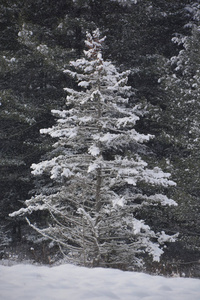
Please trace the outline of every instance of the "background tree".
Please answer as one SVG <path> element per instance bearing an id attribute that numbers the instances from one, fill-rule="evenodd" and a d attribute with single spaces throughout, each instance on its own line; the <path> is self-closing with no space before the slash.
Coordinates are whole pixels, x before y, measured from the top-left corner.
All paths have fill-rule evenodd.
<path id="1" fill-rule="evenodd" d="M 0 96 L 1 100 L 0 119 L 0 171 L 1 169 L 0 182 L 1 191 L 0 202 L 1 211 L 0 232 L 1 237 L 0 250 L 0 256 L 7 257 L 12 250 L 12 246 L 20 242 L 21 247 L 30 249 L 22 240 L 24 233 L 22 228 L 27 229 L 19 222 L 13 222 L 8 217 L 8 213 L 21 206 L 23 201 L 28 197 L 28 192 L 34 187 L 29 169 L 33 160 L 37 160 L 40 156 L 46 152 L 50 144 L 49 139 L 41 139 L 39 133 L 39 128 L 45 124 L 53 125 L 53 118 L 50 113 L 51 106 L 56 107 L 59 102 L 63 104 L 64 94 L 62 90 L 63 72 L 59 71 L 57 66 L 61 58 L 57 55 L 57 63 L 53 67 L 51 63 L 52 56 L 51 49 L 48 49 L 49 61 L 47 62 L 44 56 L 43 43 L 39 37 L 42 27 L 36 24 L 32 25 L 28 17 L 27 8 L 19 2 L 10 0 L 1 4 L 1 35 L 0 59 L 1 63 L 0 72 L 0 79 L 1 85 Z M 47 29 L 42 31 L 44 40 L 49 32 Z M 57 85 L 61 85 L 60 94 L 57 89 Z M 56 101 L 57 104 L 52 104 L 55 98 L 60 99 Z M 56 48 L 53 54 L 58 53 Z M 18 252 L 24 255 L 23 251 Z M 26 21 L 28 24 L 22 23 Z"/>
<path id="2" fill-rule="evenodd" d="M 153 169 L 148 169 L 146 164 L 133 150 L 142 143 L 149 140 L 150 135 L 140 134 L 133 129 L 138 118 L 138 106 L 131 107 L 129 99 L 131 95 L 131 87 L 126 85 L 129 72 L 119 73 L 111 62 L 103 60 L 101 51 L 103 39 L 101 40 L 97 29 L 92 35 L 87 34 L 85 57 L 71 63 L 75 71 L 65 70 L 78 81 L 78 90 L 66 88 L 68 95 L 66 104 L 69 110 L 52 110 L 53 114 L 58 116 L 57 124 L 51 128 L 40 131 L 59 139 L 54 145 L 53 158 L 32 165 L 34 175 L 47 174 L 52 180 L 52 187 L 45 186 L 37 195 L 26 201 L 27 208 L 23 208 L 10 215 L 14 216 L 29 213 L 40 210 L 48 210 L 50 218 L 44 228 L 40 228 L 35 225 L 31 225 L 36 231 L 58 243 L 62 251 L 66 253 L 66 259 L 70 259 L 74 262 L 86 265 L 98 266 L 121 265 L 126 268 L 139 264 L 138 255 L 145 252 L 152 256 L 158 262 L 163 251 L 161 245 L 168 241 L 174 241 L 175 237 L 167 236 L 164 231 L 156 233 L 142 220 L 137 218 L 137 212 L 145 206 L 154 205 L 177 205 L 174 201 L 159 193 L 151 195 L 143 193 L 142 184 L 157 186 L 175 186 L 174 182 L 169 180 L 170 173 L 163 173 L 157 166 Z"/>
<path id="3" fill-rule="evenodd" d="M 200 64 L 199 55 L 200 49 L 199 45 L 200 41 L 199 20 L 199 3 L 193 3 L 186 9 L 193 13 L 193 19 L 186 26 L 192 28 L 190 36 L 180 35 L 176 35 L 173 40 L 181 49 L 178 54 L 166 62 L 165 75 L 159 79 L 159 82 L 165 92 L 165 98 L 168 102 L 164 110 L 160 114 L 165 125 L 164 130 L 160 132 L 158 139 L 164 143 L 168 149 L 166 155 L 171 161 L 173 165 L 173 173 L 177 181 L 179 187 L 174 196 L 179 203 L 180 207 L 177 211 L 176 221 L 178 226 L 182 227 L 180 235 L 183 247 L 191 253 L 187 256 L 188 262 L 192 252 L 193 261 L 198 261 L 198 248 L 200 234 L 199 229 L 199 220 L 198 215 L 200 210 L 199 203 L 199 172 L 200 168 L 199 157 L 199 136 L 200 132 L 199 103 L 199 68 Z"/>

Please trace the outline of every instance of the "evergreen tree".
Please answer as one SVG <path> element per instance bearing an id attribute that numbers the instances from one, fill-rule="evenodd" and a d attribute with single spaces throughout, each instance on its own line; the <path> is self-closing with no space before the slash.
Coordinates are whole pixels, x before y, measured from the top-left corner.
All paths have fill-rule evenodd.
<path id="1" fill-rule="evenodd" d="M 41 139 L 39 133 L 41 126 L 53 124 L 53 118 L 50 113 L 50 109 L 63 102 L 65 94 L 62 88 L 62 82 L 65 76 L 62 71 L 57 71 L 63 53 L 59 56 L 57 47 L 54 51 L 48 47 L 48 52 L 49 58 L 48 63 L 44 54 L 44 41 L 39 36 L 43 32 L 44 40 L 49 33 L 48 30 L 40 27 L 36 24 L 31 24 L 28 19 L 28 15 L 26 11 L 25 4 L 20 1 L 9 0 L 1 4 L 1 10 L 0 59 L 0 80 L 1 84 L 0 99 L 1 104 L 0 109 L 0 186 L 1 190 L 0 205 L 0 233 L 1 237 L 0 252 L 5 259 L 8 254 L 9 243 L 13 242 L 12 246 L 22 239 L 23 229 L 27 229 L 27 224 L 23 227 L 21 222 L 14 222 L 14 220 L 8 217 L 8 213 L 22 206 L 21 202 L 27 199 L 29 191 L 33 188 L 30 171 L 30 165 L 48 149 L 50 143 L 48 139 Z M 53 55 L 57 57 L 54 65 L 51 64 Z M 56 105 L 52 100 L 57 98 Z M 22 22 L 26 19 L 28 24 Z M 57 85 L 61 86 L 57 91 Z"/>
<path id="2" fill-rule="evenodd" d="M 160 256 L 163 252 L 162 247 L 167 241 L 174 241 L 176 236 L 168 236 L 164 231 L 156 233 L 144 220 L 138 218 L 138 212 L 144 207 L 151 205 L 177 205 L 174 201 L 159 193 L 151 194 L 144 194 L 141 186 L 146 185 L 159 186 L 167 187 L 176 185 L 169 178 L 170 174 L 162 172 L 158 167 L 148 170 L 147 165 L 136 153 L 132 153 L 136 146 L 149 140 L 152 136 L 137 133 L 134 127 L 139 118 L 138 106 L 132 107 L 129 100 L 132 94 L 131 87 L 127 85 L 129 71 L 119 73 L 111 62 L 102 60 L 102 44 L 105 39 L 100 39 L 99 29 L 92 34 L 87 33 L 86 45 L 88 50 L 84 51 L 85 57 L 71 62 L 72 70 L 64 71 L 78 81 L 77 90 L 66 88 L 67 93 L 66 110 L 53 110 L 52 113 L 58 117 L 57 124 L 51 128 L 41 130 L 41 134 L 48 134 L 52 137 L 57 139 L 50 159 L 32 165 L 32 173 L 37 176 L 49 176 L 52 181 L 52 185 L 43 186 L 34 197 L 26 201 L 27 207 L 11 214 L 11 216 L 25 215 L 38 211 L 49 211 L 49 220 L 41 227 L 31 224 L 27 217 L 27 220 L 32 227 L 44 236 L 59 244 L 61 251 L 65 254 L 67 259 L 80 264 L 96 266 L 130 266 L 139 265 L 139 257 L 145 252 L 152 256 L 154 261 L 159 261 Z"/>
<path id="3" fill-rule="evenodd" d="M 165 75 L 159 79 L 159 82 L 165 92 L 165 98 L 167 101 L 166 109 L 160 112 L 161 119 L 165 126 L 158 139 L 168 148 L 166 153 L 173 165 L 173 173 L 177 181 L 179 187 L 176 191 L 176 195 L 174 195 L 179 203 L 179 208 L 177 211 L 176 222 L 180 229 L 180 234 L 183 245 L 189 252 L 193 251 L 193 257 L 198 257 L 199 245 L 199 220 L 198 215 L 200 210 L 199 201 L 199 191 L 200 178 L 199 174 L 200 166 L 199 148 L 200 122 L 199 112 L 200 108 L 199 98 L 200 88 L 199 84 L 200 76 L 199 72 L 200 61 L 199 57 L 200 51 L 199 42 L 200 44 L 200 31 L 199 22 L 200 18 L 199 11 L 199 4 L 194 2 L 186 7 L 189 12 L 193 16 L 186 26 L 192 30 L 190 36 L 177 35 L 172 39 L 180 49 L 178 54 L 167 61 L 165 65 Z"/>

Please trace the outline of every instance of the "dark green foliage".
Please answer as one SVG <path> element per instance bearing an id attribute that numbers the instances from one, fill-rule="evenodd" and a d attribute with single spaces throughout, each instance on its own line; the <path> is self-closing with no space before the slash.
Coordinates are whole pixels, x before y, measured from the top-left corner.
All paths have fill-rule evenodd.
<path id="1" fill-rule="evenodd" d="M 169 230 L 180 230 L 180 238 L 178 255 L 173 249 L 166 256 L 166 261 L 170 261 L 174 255 L 176 262 L 187 263 L 192 255 L 197 257 L 200 232 L 199 231 L 199 168 L 199 143 L 193 143 L 199 132 L 190 132 L 192 120 L 199 120 L 198 89 L 192 89 L 192 96 L 184 96 L 184 90 L 189 90 L 189 85 L 195 84 L 194 76 L 199 68 L 199 39 L 198 32 L 192 31 L 194 24 L 199 27 L 197 15 L 199 2 L 187 0 L 182 1 L 144 0 L 129 6 L 122 6 L 117 1 L 69 0 L 33 0 L 29 1 L 13 0 L 2 0 L 0 6 L 0 147 L 0 181 L 1 193 L 0 200 L 2 235 L 7 244 L 13 239 L 14 246 L 17 239 L 21 238 L 20 230 L 16 230 L 16 224 L 8 218 L 8 213 L 20 207 L 25 199 L 29 198 L 28 194 L 34 186 L 31 178 L 29 166 L 34 162 L 38 162 L 50 147 L 52 141 L 39 136 L 39 129 L 53 125 L 54 121 L 50 114 L 50 110 L 63 107 L 65 101 L 64 86 L 73 87 L 74 82 L 61 71 L 68 66 L 70 60 L 78 58 L 82 52 L 84 44 L 85 32 L 99 27 L 102 34 L 107 36 L 104 51 L 104 57 L 110 59 L 122 69 L 131 69 L 129 83 L 134 88 L 138 102 L 147 107 L 148 112 L 137 125 L 136 131 L 155 134 L 155 139 L 149 143 L 149 165 L 154 161 L 165 171 L 173 172 L 173 180 L 177 182 L 177 187 L 171 195 L 180 205 L 170 215 L 167 211 L 158 216 L 155 209 L 155 217 L 160 219 L 157 226 L 166 224 Z M 176 36 L 180 37 L 193 35 L 189 49 L 184 56 L 189 59 L 188 65 L 192 68 L 188 75 L 174 71 L 175 65 L 169 66 L 169 59 L 174 56 L 178 56 L 180 50 L 184 49 L 183 44 L 172 43 L 171 39 Z M 24 38 L 17 35 L 23 29 L 28 32 Z M 196 103 L 187 104 L 191 99 L 195 99 Z M 173 79 L 174 72 L 180 82 Z M 4 251 L 5 244 L 3 242 L 0 250 Z M 159 84 L 158 78 L 164 78 Z M 144 211 L 147 219 L 149 213 Z M 28 229 L 23 225 L 24 231 Z M 187 147 L 192 144 L 192 148 Z"/>

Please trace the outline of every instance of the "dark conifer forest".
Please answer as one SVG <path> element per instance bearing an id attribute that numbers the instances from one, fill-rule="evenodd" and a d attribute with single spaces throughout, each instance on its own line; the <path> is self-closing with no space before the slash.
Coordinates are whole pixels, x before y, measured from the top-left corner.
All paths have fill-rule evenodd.
<path id="1" fill-rule="evenodd" d="M 20 261 L 29 260 L 44 264 L 51 264 L 63 258 L 64 254 L 57 243 L 50 242 L 29 226 L 24 216 L 10 216 L 13 212 L 25 207 L 25 201 L 37 194 L 44 186 L 51 190 L 53 181 L 46 175 L 36 178 L 31 172 L 31 165 L 50 159 L 52 145 L 56 143 L 56 138 L 39 133 L 41 129 L 56 126 L 57 117 L 50 110 L 66 111 L 72 108 L 65 102 L 70 90 L 78 88 L 75 79 L 63 70 L 71 69 L 70 61 L 75 61 L 83 57 L 86 35 L 93 32 L 98 28 L 102 37 L 106 36 L 102 49 L 103 60 L 112 62 L 121 73 L 129 70 L 127 85 L 131 86 L 132 92 L 129 98 L 129 107 L 138 107 L 138 119 L 134 127 L 138 134 L 155 136 L 139 146 L 135 143 L 129 151 L 129 156 L 138 154 L 147 162 L 150 169 L 156 167 L 171 175 L 170 180 L 176 183 L 168 188 L 164 186 L 148 186 L 144 183 L 131 189 L 130 193 L 137 194 L 141 191 L 148 196 L 152 194 L 163 194 L 176 202 L 178 206 L 145 205 L 137 213 L 137 217 L 143 220 L 156 232 L 164 232 L 171 236 L 180 233 L 174 243 L 167 243 L 160 261 L 152 261 L 147 255 L 143 255 L 144 265 L 137 265 L 137 269 L 159 274 L 170 275 L 174 272 L 184 273 L 188 276 L 199 277 L 200 273 L 200 106 L 199 98 L 200 92 L 200 1 L 185 0 L 181 1 L 170 0 L 57 0 L 2 0 L 0 4 L 0 191 L 0 260 L 8 259 Z M 50 217 L 46 211 L 38 210 L 31 215 L 32 224 L 37 224 L 39 219 L 42 226 L 50 222 Z M 103 154 L 107 160 L 113 160 L 114 150 L 107 149 Z M 129 269 L 127 265 L 118 263 L 113 267 L 123 269 Z M 123 192 L 120 186 L 115 188 L 114 192 Z M 83 153 L 83 147 L 76 153 Z M 57 191 L 61 183 L 57 183 L 56 187 Z M 120 155 L 125 153 L 123 148 Z"/>

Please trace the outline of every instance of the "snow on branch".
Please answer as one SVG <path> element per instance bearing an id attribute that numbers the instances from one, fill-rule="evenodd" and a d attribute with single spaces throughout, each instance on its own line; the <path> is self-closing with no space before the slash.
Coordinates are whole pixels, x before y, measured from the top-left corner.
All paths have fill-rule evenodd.
<path id="1" fill-rule="evenodd" d="M 56 118 L 56 124 L 50 128 L 40 130 L 40 134 L 47 134 L 56 139 L 51 152 L 45 155 L 45 160 L 31 165 L 32 173 L 39 181 L 35 196 L 25 202 L 26 208 L 22 208 L 18 211 L 11 214 L 12 217 L 30 214 L 35 211 L 44 210 L 50 212 L 45 226 L 39 227 L 40 219 L 35 225 L 29 224 L 39 233 L 57 243 L 62 248 L 62 252 L 69 261 L 90 266 L 117 266 L 119 262 L 125 265 L 138 266 L 144 252 L 152 256 L 158 262 L 163 251 L 162 246 L 167 241 L 175 242 L 176 236 L 171 237 L 162 232 L 155 233 L 145 220 L 136 218 L 138 211 L 158 203 L 162 206 L 176 206 L 176 202 L 164 195 L 156 193 L 154 186 L 175 186 L 168 173 L 164 173 L 158 166 L 150 170 L 147 163 L 136 153 L 132 152 L 132 145 L 139 145 L 149 141 L 153 136 L 149 134 L 138 133 L 135 126 L 141 115 L 138 105 L 134 106 L 133 101 L 135 94 L 131 86 L 127 86 L 129 71 L 119 72 L 111 61 L 103 61 L 102 49 L 105 38 L 101 38 L 98 29 L 92 33 L 87 33 L 85 45 L 87 49 L 84 53 L 84 57 L 70 63 L 71 70 L 63 71 L 78 82 L 75 88 L 66 87 L 66 108 L 62 110 L 53 109 L 52 113 Z M 149 196 L 145 195 L 146 190 L 154 190 Z"/>

